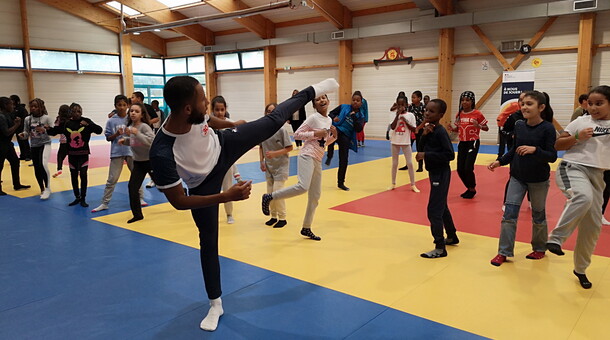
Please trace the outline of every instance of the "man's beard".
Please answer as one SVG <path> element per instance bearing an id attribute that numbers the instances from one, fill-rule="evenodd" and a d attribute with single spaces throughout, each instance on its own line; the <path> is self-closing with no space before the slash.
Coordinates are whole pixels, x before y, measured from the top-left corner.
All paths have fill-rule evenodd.
<path id="1" fill-rule="evenodd" d="M 195 125 L 203 123 L 205 120 L 205 115 L 203 114 L 198 110 L 197 110 L 193 112 L 189 116 L 187 120 L 187 121 L 189 124 L 193 124 Z"/>

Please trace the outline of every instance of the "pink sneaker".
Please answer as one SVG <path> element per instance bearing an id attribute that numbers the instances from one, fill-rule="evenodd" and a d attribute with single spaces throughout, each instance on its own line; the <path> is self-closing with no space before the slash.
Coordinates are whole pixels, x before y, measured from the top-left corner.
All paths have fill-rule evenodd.
<path id="1" fill-rule="evenodd" d="M 498 254 L 491 260 L 491 264 L 495 266 L 499 266 L 503 263 L 506 262 L 507 257 L 499 254 Z"/>

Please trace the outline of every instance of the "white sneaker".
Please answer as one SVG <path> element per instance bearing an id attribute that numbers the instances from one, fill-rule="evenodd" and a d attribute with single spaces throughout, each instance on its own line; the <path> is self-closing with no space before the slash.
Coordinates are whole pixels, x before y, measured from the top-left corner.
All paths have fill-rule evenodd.
<path id="1" fill-rule="evenodd" d="M 40 199 L 43 200 L 47 200 L 50 196 L 52 192 L 51 192 L 50 188 L 46 188 L 41 194 Z"/>
<path id="2" fill-rule="evenodd" d="M 103 203 L 96 208 L 91 211 L 92 213 L 99 212 L 105 210 L 106 210 L 108 209 L 108 205 L 107 205 Z"/>
<path id="3" fill-rule="evenodd" d="M 502 210 L 504 213 L 505 211 L 505 205 L 502 205 L 501 211 Z"/>
<path id="4" fill-rule="evenodd" d="M 608 221 L 603 215 L 602 217 L 602 225 L 610 225 L 610 221 Z"/>
<path id="5" fill-rule="evenodd" d="M 416 193 L 420 193 L 420 190 L 415 186 L 417 185 L 411 185 L 411 190 Z"/>
<path id="6" fill-rule="evenodd" d="M 146 184 L 146 188 L 152 188 L 156 186 L 156 185 L 153 180 L 151 180 L 147 183 L 149 184 Z"/>
<path id="7" fill-rule="evenodd" d="M 393 184 L 387 188 L 389 189 L 387 190 L 393 190 L 397 187 L 395 186 L 397 185 Z"/>
<path id="8" fill-rule="evenodd" d="M 147 202 L 142 199 L 140 201 L 141 207 L 145 207 L 149 205 Z"/>
<path id="9" fill-rule="evenodd" d="M 230 224 L 234 224 L 235 221 L 233 217 L 231 216 L 233 215 L 228 215 L 227 218 L 227 223 Z"/>

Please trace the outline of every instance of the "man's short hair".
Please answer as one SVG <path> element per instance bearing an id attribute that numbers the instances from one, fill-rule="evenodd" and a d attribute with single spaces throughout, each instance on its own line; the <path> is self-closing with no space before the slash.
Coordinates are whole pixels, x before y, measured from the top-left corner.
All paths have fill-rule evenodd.
<path id="1" fill-rule="evenodd" d="M 164 86 L 163 93 L 165 101 L 172 111 L 179 111 L 186 105 L 192 102 L 194 97 L 196 96 L 196 88 L 199 83 L 198 79 L 188 76 L 177 76 L 170 79 Z"/>

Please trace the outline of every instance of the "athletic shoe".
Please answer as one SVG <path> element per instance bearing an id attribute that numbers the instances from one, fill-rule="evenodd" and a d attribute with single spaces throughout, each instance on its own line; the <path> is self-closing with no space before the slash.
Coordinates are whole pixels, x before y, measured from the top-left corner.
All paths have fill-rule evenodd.
<path id="1" fill-rule="evenodd" d="M 51 193 L 51 190 L 48 188 L 46 188 L 42 193 L 40 197 L 41 200 L 46 200 L 50 197 Z"/>
<path id="2" fill-rule="evenodd" d="M 230 215 L 228 215 L 227 218 L 227 223 L 230 224 L 234 224 L 235 222 L 234 218 Z"/>
<path id="3" fill-rule="evenodd" d="M 322 238 L 318 236 L 313 233 L 310 228 L 302 228 L 301 233 L 301 235 L 305 236 L 313 240 L 320 241 L 321 239 Z"/>
<path id="4" fill-rule="evenodd" d="M 402 167 L 397 170 L 408 170 L 408 165 L 406 165 Z"/>
<path id="5" fill-rule="evenodd" d="M 491 260 L 491 264 L 495 266 L 499 266 L 505 262 L 506 262 L 507 259 L 506 256 L 498 254 Z"/>
<path id="6" fill-rule="evenodd" d="M 606 220 L 606 219 L 603 215 L 602 218 L 602 225 L 610 225 L 610 221 Z"/>
<path id="7" fill-rule="evenodd" d="M 141 207 L 145 207 L 149 205 L 147 202 L 142 199 L 140 199 L 140 201 Z"/>
<path id="8" fill-rule="evenodd" d="M 417 185 L 411 185 L 411 190 L 416 193 L 420 193 L 420 190 L 415 186 Z"/>
<path id="9" fill-rule="evenodd" d="M 420 254 L 421 257 L 426 258 L 436 258 L 445 257 L 448 255 L 445 249 L 434 249 L 430 251 L 425 253 Z"/>
<path id="10" fill-rule="evenodd" d="M 262 197 L 262 211 L 264 215 L 269 216 L 270 214 L 270 203 L 273 198 L 271 194 L 263 194 Z"/>
<path id="11" fill-rule="evenodd" d="M 109 207 L 105 204 L 103 203 L 100 205 L 96 208 L 95 208 L 90 212 L 94 213 L 99 212 L 105 210 L 107 210 Z"/>
<path id="12" fill-rule="evenodd" d="M 445 238 L 445 245 L 456 245 L 460 242 L 458 237 L 456 236 L 458 235 L 453 235 L 455 236 Z"/>
<path id="13" fill-rule="evenodd" d="M 156 185 L 153 180 L 151 180 L 146 184 L 146 188 L 152 188 L 156 186 Z"/>
<path id="14" fill-rule="evenodd" d="M 527 259 L 532 259 L 536 260 L 541 259 L 545 257 L 545 252 L 543 252 L 533 251 L 533 252 L 527 255 L 526 256 Z"/>
<path id="15" fill-rule="evenodd" d="M 559 256 L 562 256 L 566 254 L 562 251 L 560 244 L 559 246 L 559 244 L 547 242 L 546 245 L 548 250 L 553 253 Z"/>
<path id="16" fill-rule="evenodd" d="M 55 174 L 52 175 L 53 178 L 56 178 L 62 175 L 63 171 L 62 173 L 62 170 L 58 170 Z"/>
<path id="17" fill-rule="evenodd" d="M 351 190 L 343 184 L 339 184 L 338 187 L 339 188 L 342 190 L 347 191 Z"/>

